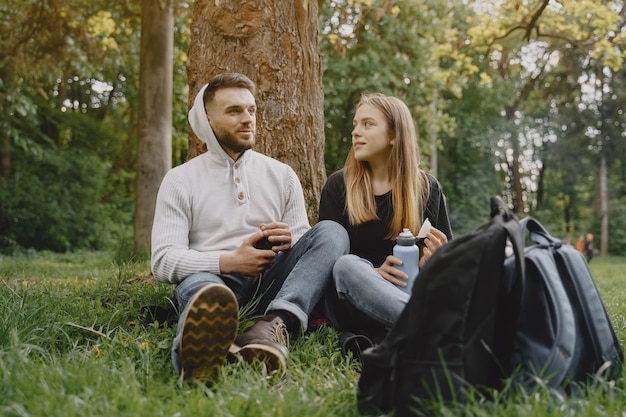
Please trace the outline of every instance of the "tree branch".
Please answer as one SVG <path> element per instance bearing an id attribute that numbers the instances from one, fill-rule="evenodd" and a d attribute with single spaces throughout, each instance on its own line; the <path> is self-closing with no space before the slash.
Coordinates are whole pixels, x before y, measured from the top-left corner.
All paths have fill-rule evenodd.
<path id="1" fill-rule="evenodd" d="M 545 10 L 548 5 L 550 0 L 543 0 L 543 2 L 537 10 L 533 15 L 529 23 L 526 28 L 526 33 L 524 38 L 528 41 L 530 41 L 531 33 L 532 31 L 535 27 L 544 10 Z"/>

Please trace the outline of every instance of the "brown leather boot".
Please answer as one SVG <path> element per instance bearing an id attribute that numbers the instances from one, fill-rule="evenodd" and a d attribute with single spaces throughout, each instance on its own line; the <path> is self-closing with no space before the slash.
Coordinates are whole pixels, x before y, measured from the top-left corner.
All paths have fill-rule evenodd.
<path id="1" fill-rule="evenodd" d="M 286 370 L 286 362 L 289 353 L 287 348 L 289 337 L 286 325 L 280 317 L 270 315 L 262 317 L 246 332 L 237 336 L 230 350 L 231 353 L 239 354 L 246 362 L 251 363 L 256 361 L 264 363 L 268 372 L 277 371 L 282 375 Z"/>

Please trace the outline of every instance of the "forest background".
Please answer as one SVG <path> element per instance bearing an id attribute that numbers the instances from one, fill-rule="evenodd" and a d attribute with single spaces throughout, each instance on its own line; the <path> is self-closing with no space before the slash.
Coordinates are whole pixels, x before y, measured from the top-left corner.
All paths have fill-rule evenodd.
<path id="1" fill-rule="evenodd" d="M 626 9 L 623 1 L 587 0 L 490 1 L 396 0 L 318 0 L 319 55 L 323 71 L 324 175 L 341 168 L 349 147 L 354 105 L 361 92 L 379 91 L 398 96 L 408 104 L 416 120 L 424 167 L 439 179 L 445 190 L 455 236 L 463 235 L 487 221 L 489 196 L 501 195 L 520 216 L 533 215 L 558 237 L 594 233 L 600 254 L 626 255 L 626 117 L 623 112 L 626 95 L 624 56 Z M 137 161 L 141 158 L 140 63 L 150 45 L 142 44 L 142 1 L 24 0 L 18 2 L 0 1 L 0 252 L 31 250 L 71 251 L 85 249 L 137 252 L 134 227 L 138 189 L 143 189 L 137 174 Z M 192 149 L 186 118 L 190 91 L 187 68 L 194 2 L 178 0 L 169 2 L 173 33 L 172 64 L 171 113 L 162 117 L 171 121 L 171 166 L 185 162 Z M 258 8 L 278 1 L 244 0 L 235 3 Z M 272 153 L 272 143 L 262 143 Z M 302 137 L 302 141 L 323 139 Z"/>

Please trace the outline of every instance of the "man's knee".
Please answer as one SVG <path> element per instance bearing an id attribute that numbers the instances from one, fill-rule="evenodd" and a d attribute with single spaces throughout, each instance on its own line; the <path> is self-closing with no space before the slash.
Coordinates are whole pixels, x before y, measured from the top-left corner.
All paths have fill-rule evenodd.
<path id="1" fill-rule="evenodd" d="M 218 283 L 222 284 L 224 283 L 222 279 L 214 274 L 206 272 L 198 272 L 200 273 L 195 273 L 188 276 L 182 281 L 176 285 L 174 293 L 176 299 L 180 305 L 185 305 L 186 303 L 194 294 L 207 285 L 214 283 Z"/>
<path id="2" fill-rule="evenodd" d="M 319 230 L 317 230 L 319 236 L 323 237 L 329 242 L 335 245 L 340 249 L 342 249 L 345 254 L 349 251 L 349 239 L 348 234 L 344 227 L 338 223 L 334 221 L 330 220 L 324 220 L 319 222 L 313 227 Z"/>

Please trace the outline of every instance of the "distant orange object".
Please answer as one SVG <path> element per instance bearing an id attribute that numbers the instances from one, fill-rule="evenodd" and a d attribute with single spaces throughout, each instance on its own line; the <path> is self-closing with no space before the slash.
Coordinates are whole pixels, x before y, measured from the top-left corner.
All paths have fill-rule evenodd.
<path id="1" fill-rule="evenodd" d="M 579 235 L 576 240 L 576 249 L 581 252 L 584 252 L 584 245 L 583 236 L 581 235 Z"/>

